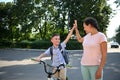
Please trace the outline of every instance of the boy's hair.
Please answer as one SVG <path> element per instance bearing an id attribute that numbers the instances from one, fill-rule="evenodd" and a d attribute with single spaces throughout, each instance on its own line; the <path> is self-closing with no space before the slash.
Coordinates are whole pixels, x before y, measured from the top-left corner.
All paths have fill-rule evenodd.
<path id="1" fill-rule="evenodd" d="M 50 37 L 53 38 L 55 36 L 61 36 L 57 33 L 55 33 Z"/>

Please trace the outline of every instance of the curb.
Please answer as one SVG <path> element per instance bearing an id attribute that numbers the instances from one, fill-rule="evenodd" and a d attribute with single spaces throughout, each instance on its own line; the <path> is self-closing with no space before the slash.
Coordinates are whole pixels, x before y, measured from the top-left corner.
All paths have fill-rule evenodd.
<path id="1" fill-rule="evenodd" d="M 3 50 L 16 50 L 29 51 L 44 51 L 48 49 L 33 49 L 21 48 L 4 48 Z M 84 50 L 66 50 L 70 52 L 72 51 L 79 52 L 79 51 L 82 52 Z M 0 49 L 1 50 L 3 49 Z"/>

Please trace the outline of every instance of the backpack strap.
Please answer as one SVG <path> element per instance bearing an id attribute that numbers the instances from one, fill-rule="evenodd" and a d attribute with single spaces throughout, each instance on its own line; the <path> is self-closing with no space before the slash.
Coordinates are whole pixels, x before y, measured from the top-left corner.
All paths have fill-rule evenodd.
<path id="1" fill-rule="evenodd" d="M 51 45 L 50 49 L 51 61 L 53 58 L 53 47 Z"/>
<path id="2" fill-rule="evenodd" d="M 51 61 L 53 58 L 53 47 L 51 45 L 50 49 Z M 63 56 L 63 52 L 61 44 L 60 43 L 58 47 L 62 54 Z M 62 51 L 61 52 L 61 50 L 62 50 Z"/>
<path id="3" fill-rule="evenodd" d="M 61 52 L 62 54 L 63 52 L 62 47 L 60 43 L 58 47 Z"/>
<path id="4" fill-rule="evenodd" d="M 62 55 L 66 64 L 68 64 L 68 58 L 66 53 L 64 53 L 64 52 L 61 45 L 58 46 L 58 47 L 61 52 Z"/>

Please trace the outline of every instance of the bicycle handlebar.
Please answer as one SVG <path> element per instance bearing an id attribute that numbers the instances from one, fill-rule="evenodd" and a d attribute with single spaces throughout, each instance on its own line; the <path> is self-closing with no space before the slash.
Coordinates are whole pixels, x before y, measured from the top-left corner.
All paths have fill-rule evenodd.
<path id="1" fill-rule="evenodd" d="M 30 59 L 34 61 L 40 62 L 40 64 L 43 63 L 44 67 L 44 71 L 48 74 L 52 75 L 56 73 L 57 71 L 61 70 L 59 69 L 61 66 L 65 67 L 64 64 L 61 64 L 55 68 L 57 68 L 55 71 L 55 72 L 48 72 L 46 67 L 48 66 L 52 67 L 54 67 L 50 65 L 43 61 L 42 60 L 38 61 L 35 59 Z"/>

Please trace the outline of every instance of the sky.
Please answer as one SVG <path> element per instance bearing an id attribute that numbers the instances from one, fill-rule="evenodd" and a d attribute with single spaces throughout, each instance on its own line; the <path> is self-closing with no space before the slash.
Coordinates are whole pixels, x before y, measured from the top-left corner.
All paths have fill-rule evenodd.
<path id="1" fill-rule="evenodd" d="M 116 28 L 117 30 L 120 25 L 120 7 L 116 8 L 116 4 L 113 4 L 114 0 L 109 0 L 108 3 L 109 4 L 110 4 L 112 9 L 116 10 L 116 15 L 115 13 L 114 18 L 113 16 L 110 20 L 110 22 L 107 29 L 107 34 L 108 38 L 113 38 L 111 37 L 115 36 L 116 33 L 115 32 Z"/>
<path id="2" fill-rule="evenodd" d="M 114 0 L 108 0 L 109 1 L 107 1 L 109 5 L 110 3 L 111 8 L 115 10 L 117 10 L 115 15 L 110 19 L 110 22 L 108 26 L 107 30 L 106 34 L 107 32 L 107 37 L 109 38 L 113 38 L 111 37 L 115 36 L 116 33 L 115 32 L 116 28 L 117 30 L 120 24 L 120 18 L 119 20 L 120 16 L 120 7 L 116 8 L 116 4 L 112 2 L 116 1 Z M 0 2 L 9 2 L 14 0 L 0 0 Z"/>
<path id="3" fill-rule="evenodd" d="M 0 2 L 9 2 L 14 0 L 0 0 Z"/>

